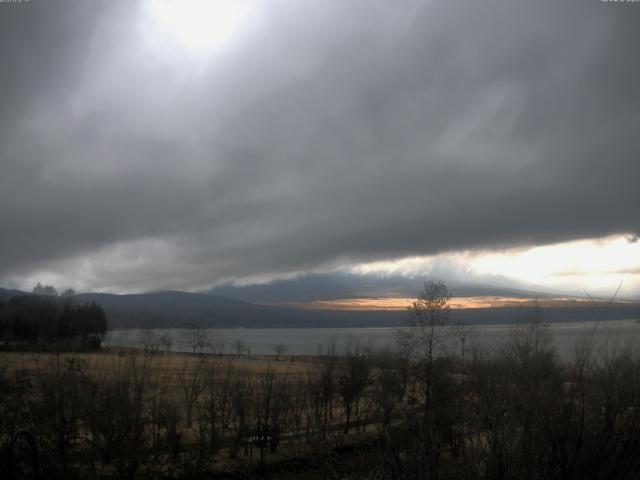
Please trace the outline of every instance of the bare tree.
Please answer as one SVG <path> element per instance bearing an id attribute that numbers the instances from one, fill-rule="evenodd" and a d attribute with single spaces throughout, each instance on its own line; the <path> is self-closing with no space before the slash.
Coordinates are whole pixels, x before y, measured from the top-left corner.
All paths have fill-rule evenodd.
<path id="1" fill-rule="evenodd" d="M 275 353 L 276 357 L 276 361 L 279 361 L 281 356 L 287 353 L 288 349 L 287 345 L 283 344 L 277 344 L 272 347 L 272 351 Z"/>
<path id="2" fill-rule="evenodd" d="M 216 331 L 210 334 L 209 339 L 209 348 L 213 354 L 220 355 L 224 354 L 225 341 L 224 337 L 222 333 L 216 330 Z"/>
<path id="3" fill-rule="evenodd" d="M 245 449 L 245 455 L 249 455 L 249 449 L 250 445 L 248 440 L 251 435 L 251 428 L 250 428 L 252 413 L 252 388 L 247 378 L 241 377 L 236 379 L 231 385 L 230 398 L 233 415 L 233 420 L 231 425 L 233 429 L 232 443 L 229 452 L 229 457 L 232 459 L 236 458 L 239 448 L 244 445 Z"/>
<path id="4" fill-rule="evenodd" d="M 430 281 L 424 283 L 424 289 L 408 309 L 409 316 L 407 328 L 398 332 L 398 341 L 402 349 L 411 351 L 418 361 L 420 366 L 419 379 L 423 388 L 425 421 L 429 414 L 432 396 L 434 359 L 438 349 L 442 347 L 445 333 L 443 328 L 450 322 L 450 309 L 449 302 L 451 295 L 445 283 Z"/>
<path id="5" fill-rule="evenodd" d="M 200 406 L 201 408 L 199 419 L 201 424 L 200 430 L 204 432 L 202 440 L 207 442 L 210 451 L 216 452 L 220 446 L 222 440 L 226 431 L 229 427 L 232 415 L 231 392 L 234 371 L 232 361 L 228 361 L 223 369 L 218 362 L 208 362 L 204 375 L 204 384 L 203 401 Z"/>
<path id="6" fill-rule="evenodd" d="M 337 389 L 341 397 L 346 420 L 344 432 L 349 433 L 351 423 L 352 413 L 358 417 L 361 398 L 370 381 L 371 369 L 371 360 L 368 349 L 361 347 L 358 343 L 348 348 L 341 363 L 338 376 Z"/>
<path id="7" fill-rule="evenodd" d="M 146 355 L 153 355 L 159 352 L 160 347 L 161 343 L 159 338 L 156 333 L 151 330 L 143 330 L 140 335 L 140 342 Z"/>
<path id="8" fill-rule="evenodd" d="M 273 370 L 269 369 L 266 373 L 261 375 L 261 381 L 254 388 L 253 405 L 252 409 L 254 413 L 253 417 L 252 434 L 253 441 L 259 450 L 261 462 L 264 458 L 265 450 L 268 446 L 272 454 L 277 451 L 289 409 L 289 400 L 287 382 Z"/>
<path id="9" fill-rule="evenodd" d="M 43 285 L 39 282 L 33 287 L 32 292 L 33 293 L 37 295 L 50 296 L 57 296 L 58 294 L 57 290 L 53 286 L 49 285 Z"/>
<path id="10" fill-rule="evenodd" d="M 390 424 L 392 415 L 400 402 L 402 401 L 404 394 L 401 357 L 393 352 L 384 350 L 375 354 L 372 359 L 372 363 L 376 370 L 375 381 L 375 386 L 373 394 L 373 400 L 377 406 L 381 417 L 382 426 L 386 427 Z"/>
<path id="11" fill-rule="evenodd" d="M 320 388 L 320 399 L 322 406 L 322 429 L 323 435 L 326 435 L 329 421 L 333 419 L 333 400 L 336 392 L 337 384 L 338 363 L 339 359 L 336 350 L 335 343 L 331 343 L 324 348 L 321 344 L 318 349 L 318 354 L 320 362 L 320 372 L 318 380 Z"/>
<path id="12" fill-rule="evenodd" d="M 185 342 L 193 353 L 201 353 L 206 349 L 211 347 L 211 340 L 206 330 L 196 323 L 190 322 L 185 325 L 182 334 Z"/>
<path id="13" fill-rule="evenodd" d="M 194 408 L 197 403 L 200 396 L 205 389 L 204 366 L 202 361 L 198 361 L 195 366 L 186 359 L 179 374 L 179 385 L 183 395 L 187 427 L 191 428 Z"/>
<path id="14" fill-rule="evenodd" d="M 61 296 L 65 298 L 69 298 L 73 297 L 76 293 L 72 288 L 68 288 L 61 293 Z"/>
<path id="15" fill-rule="evenodd" d="M 167 353 L 170 351 L 173 344 L 173 337 L 166 333 L 160 336 L 158 340 L 159 340 L 160 346 L 161 344 L 164 349 L 165 353 Z"/>
<path id="16" fill-rule="evenodd" d="M 239 356 L 248 351 L 248 347 L 245 341 L 241 339 L 237 339 L 232 342 L 232 348 L 236 355 Z"/>

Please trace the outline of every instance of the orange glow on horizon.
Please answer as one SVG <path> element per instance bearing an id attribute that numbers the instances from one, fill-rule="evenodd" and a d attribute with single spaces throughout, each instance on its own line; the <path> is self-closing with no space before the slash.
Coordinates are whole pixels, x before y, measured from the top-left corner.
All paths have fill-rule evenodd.
<path id="1" fill-rule="evenodd" d="M 578 304 L 585 306 L 592 303 L 599 303 L 586 299 L 563 297 L 534 300 L 530 298 L 486 296 L 482 297 L 454 297 L 449 302 L 451 309 L 490 308 L 526 306 L 538 305 L 542 307 L 565 307 Z M 286 305 L 313 310 L 357 310 L 361 311 L 382 310 L 406 310 L 415 299 L 413 298 L 389 297 L 385 298 L 357 298 L 330 300 L 318 300 L 306 302 L 293 302 Z"/>

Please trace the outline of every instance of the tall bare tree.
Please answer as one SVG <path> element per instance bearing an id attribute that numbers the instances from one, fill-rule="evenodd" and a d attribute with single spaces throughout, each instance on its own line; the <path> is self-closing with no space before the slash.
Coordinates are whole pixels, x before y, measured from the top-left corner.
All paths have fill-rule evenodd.
<path id="1" fill-rule="evenodd" d="M 442 282 L 429 281 L 424 283 L 424 288 L 417 298 L 408 308 L 409 315 L 406 328 L 398 331 L 398 340 L 403 350 L 409 350 L 419 363 L 419 380 L 423 388 L 425 421 L 428 418 L 432 396 L 433 378 L 433 365 L 437 350 L 444 346 L 445 333 L 444 328 L 450 321 L 450 309 L 449 302 L 451 295 L 446 285 Z"/>

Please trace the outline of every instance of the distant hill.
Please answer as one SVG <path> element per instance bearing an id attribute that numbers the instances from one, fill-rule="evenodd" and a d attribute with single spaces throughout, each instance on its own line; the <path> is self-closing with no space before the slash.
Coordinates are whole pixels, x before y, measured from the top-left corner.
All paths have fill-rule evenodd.
<path id="1" fill-rule="evenodd" d="M 236 327 L 261 328 L 350 327 L 367 327 L 400 326 L 407 317 L 406 311 L 311 310 L 284 306 L 263 305 L 217 295 L 174 291 L 165 291 L 140 294 L 125 294 L 87 293 L 77 294 L 72 297 L 73 303 L 96 302 L 103 307 L 107 315 L 110 328 L 174 328 L 193 322 L 206 327 L 232 328 Z M 540 316 L 547 321 L 574 321 L 632 319 L 640 318 L 640 303 L 625 303 L 599 307 L 574 305 L 567 306 L 539 308 Z M 509 323 L 524 319 L 534 314 L 534 307 L 527 306 L 456 310 L 452 311 L 452 321 L 472 324 Z M 14 290 L 0 289 L 0 297 L 6 300 L 12 296 L 27 293 Z M 487 290 L 493 294 L 497 291 Z"/>
<path id="2" fill-rule="evenodd" d="M 276 280 L 270 283 L 241 286 L 226 284 L 215 287 L 203 293 L 233 298 L 249 302 L 267 304 L 355 298 L 400 297 L 415 298 L 425 283 L 433 278 L 427 276 L 407 277 L 399 275 L 355 274 L 344 272 L 334 272 L 332 273 L 316 273 L 301 275 L 294 278 Z M 449 288 L 454 296 L 489 296 L 523 298 L 543 298 L 553 295 L 549 293 L 480 285 L 465 285 L 450 283 Z"/>
<path id="3" fill-rule="evenodd" d="M 309 310 L 291 307 L 263 305 L 212 295 L 172 291 L 141 294 L 120 295 L 88 293 L 74 296 L 74 301 L 93 301 L 103 306 L 113 328 L 124 327 L 146 328 L 151 327 L 178 327 L 187 323 L 194 322 L 203 326 L 226 328 L 242 327 L 253 328 L 359 327 L 400 326 L 407 317 L 406 311 Z M 616 304 L 602 307 L 585 306 L 549 307 L 539 309 L 540 314 L 545 321 L 576 321 L 605 320 L 638 318 L 640 314 L 640 304 Z M 528 318 L 535 314 L 534 307 L 528 306 L 452 310 L 452 321 L 473 324 L 508 323 Z"/>
<path id="4" fill-rule="evenodd" d="M 242 327 L 264 328 L 275 327 L 285 327 L 296 328 L 300 327 L 389 325 L 398 324 L 404 318 L 405 312 L 357 312 L 335 311 L 312 311 L 290 307 L 261 305 L 212 295 L 172 291 L 141 294 L 118 295 L 94 293 L 79 294 L 74 296 L 74 301 L 94 301 L 103 306 L 113 327 L 177 327 L 192 322 L 205 326 L 225 328 Z"/>
<path id="5" fill-rule="evenodd" d="M 0 288 L 0 299 L 4 300 L 8 300 L 8 299 L 17 295 L 22 295 L 26 293 L 19 290 L 9 289 Z"/>
<path id="6" fill-rule="evenodd" d="M 73 297 L 75 301 L 93 301 L 102 305 L 114 326 L 129 326 L 133 327 L 162 326 L 173 327 L 192 322 L 214 326 L 233 326 L 242 325 L 246 322 L 256 322 L 260 319 L 267 320 L 274 320 L 280 311 L 287 309 L 267 307 L 227 298 L 217 296 L 175 291 L 165 291 L 140 294 L 129 294 L 119 295 L 100 293 L 88 293 L 78 294 Z"/>

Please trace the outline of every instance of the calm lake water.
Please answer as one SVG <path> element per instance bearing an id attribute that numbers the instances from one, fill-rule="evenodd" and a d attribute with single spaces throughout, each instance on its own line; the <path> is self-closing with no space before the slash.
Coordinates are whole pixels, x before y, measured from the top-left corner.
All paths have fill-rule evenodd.
<path id="1" fill-rule="evenodd" d="M 378 349 L 395 346 L 395 337 L 397 328 L 347 328 L 257 329 L 244 328 L 230 329 L 210 329 L 205 332 L 212 336 L 221 335 L 224 340 L 224 353 L 233 353 L 232 343 L 241 339 L 253 354 L 273 354 L 275 345 L 286 345 L 288 354 L 307 355 L 317 354 L 320 345 L 336 344 L 339 351 L 351 343 L 356 342 Z M 600 322 L 556 323 L 547 325 L 560 355 L 566 359 L 572 358 L 576 345 L 591 339 L 596 348 L 607 347 L 640 346 L 640 324 L 636 320 Z M 155 329 L 151 330 L 117 329 L 108 332 L 104 345 L 109 346 L 140 347 L 151 339 L 156 339 L 163 335 L 171 336 L 172 342 L 171 351 L 186 352 L 191 351 L 187 339 L 189 331 L 180 329 Z M 475 345 L 487 348 L 496 348 L 508 341 L 516 325 L 483 325 L 466 328 L 465 350 Z M 448 349 L 460 349 L 462 343 L 456 338 L 448 342 Z"/>

